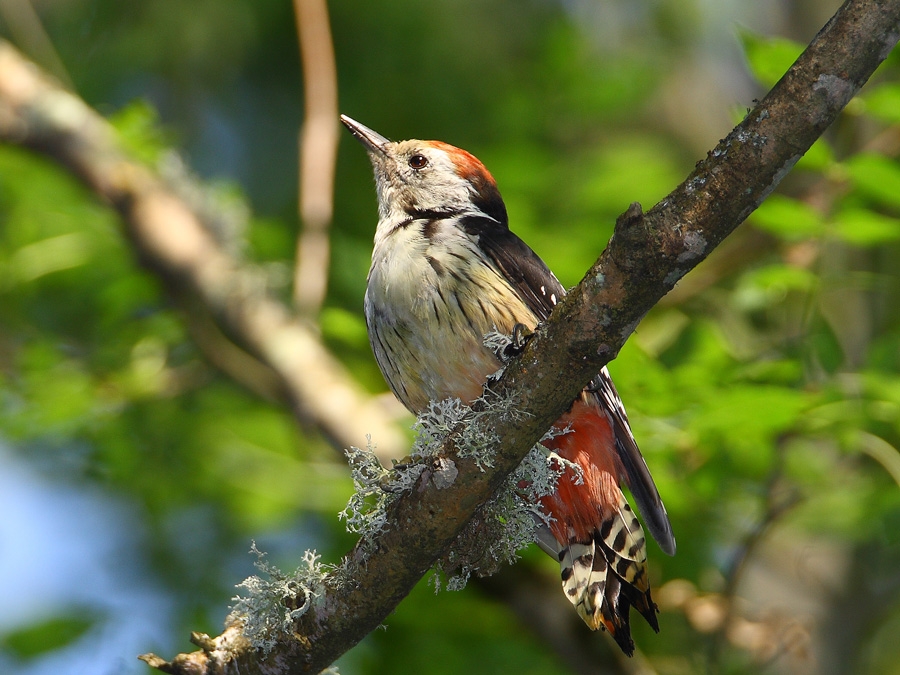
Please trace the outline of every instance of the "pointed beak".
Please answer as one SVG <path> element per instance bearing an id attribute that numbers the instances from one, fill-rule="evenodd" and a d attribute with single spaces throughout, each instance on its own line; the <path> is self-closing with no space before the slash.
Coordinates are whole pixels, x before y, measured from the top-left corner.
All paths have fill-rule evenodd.
<path id="1" fill-rule="evenodd" d="M 375 152 L 381 154 L 387 154 L 387 148 L 386 147 L 391 141 L 373 130 L 345 115 L 341 115 L 340 120 L 348 129 L 355 138 L 360 141 L 369 152 Z"/>

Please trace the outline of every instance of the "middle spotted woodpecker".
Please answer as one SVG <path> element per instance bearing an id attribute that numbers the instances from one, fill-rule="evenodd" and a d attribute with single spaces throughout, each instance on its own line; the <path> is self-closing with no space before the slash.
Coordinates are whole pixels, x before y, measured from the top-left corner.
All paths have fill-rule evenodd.
<path id="1" fill-rule="evenodd" d="M 379 216 L 365 299 L 365 313 L 371 345 L 381 370 L 394 394 L 414 413 L 422 413 L 430 402 L 455 397 L 468 404 L 481 395 L 487 378 L 502 365 L 495 354 L 484 345 L 484 336 L 494 330 L 511 335 L 520 324 L 531 330 L 547 317 L 565 290 L 543 261 L 508 226 L 506 209 L 493 177 L 475 156 L 443 142 L 414 140 L 393 142 L 344 115 L 340 120 L 367 149 L 375 174 Z M 604 367 L 554 426 L 567 431 L 544 442 L 546 448 L 572 464 L 554 467 L 561 471 L 555 493 L 540 499 L 540 507 L 549 518 L 549 536 L 538 537 L 543 548 L 560 562 L 563 591 L 590 629 L 606 628 L 626 654 L 634 653 L 628 616 L 633 605 L 658 632 L 657 609 L 651 597 L 644 532 L 619 485 L 624 481 L 632 492 L 648 529 L 663 551 L 673 556 L 676 546 L 667 513 L 632 433 L 626 412 L 608 372 Z"/>

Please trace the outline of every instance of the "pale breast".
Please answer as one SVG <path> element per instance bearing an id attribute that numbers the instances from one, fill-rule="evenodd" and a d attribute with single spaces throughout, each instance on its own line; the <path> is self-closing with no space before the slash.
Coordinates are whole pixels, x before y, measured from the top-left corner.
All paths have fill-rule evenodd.
<path id="1" fill-rule="evenodd" d="M 430 401 L 454 397 L 470 402 L 481 394 L 484 381 L 501 366 L 494 354 L 483 345 L 484 335 L 493 330 L 510 333 L 517 322 L 533 329 L 538 321 L 472 239 L 445 220 L 415 221 L 377 241 L 366 294 L 366 316 L 370 340 L 377 361 L 393 392 L 412 412 L 421 412 Z"/>

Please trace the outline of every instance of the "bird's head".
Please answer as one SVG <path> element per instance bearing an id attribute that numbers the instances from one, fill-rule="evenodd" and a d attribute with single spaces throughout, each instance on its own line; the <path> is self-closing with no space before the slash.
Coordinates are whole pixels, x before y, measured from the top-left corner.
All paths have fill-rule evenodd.
<path id="1" fill-rule="evenodd" d="M 343 114 L 340 120 L 366 148 L 374 168 L 381 222 L 407 223 L 410 219 L 451 217 L 457 215 L 485 215 L 505 226 L 507 222 L 506 210 L 494 179 L 481 162 L 468 152 L 440 141 L 409 140 L 393 142 Z"/>

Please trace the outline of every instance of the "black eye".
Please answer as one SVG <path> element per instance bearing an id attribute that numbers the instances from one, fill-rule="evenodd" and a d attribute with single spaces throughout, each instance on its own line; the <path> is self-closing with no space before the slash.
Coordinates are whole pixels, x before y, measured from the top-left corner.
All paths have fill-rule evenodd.
<path id="1" fill-rule="evenodd" d="M 424 156 L 420 154 L 415 154 L 410 157 L 408 161 L 409 166 L 415 170 L 419 170 L 425 167 L 428 163 L 428 159 Z"/>

